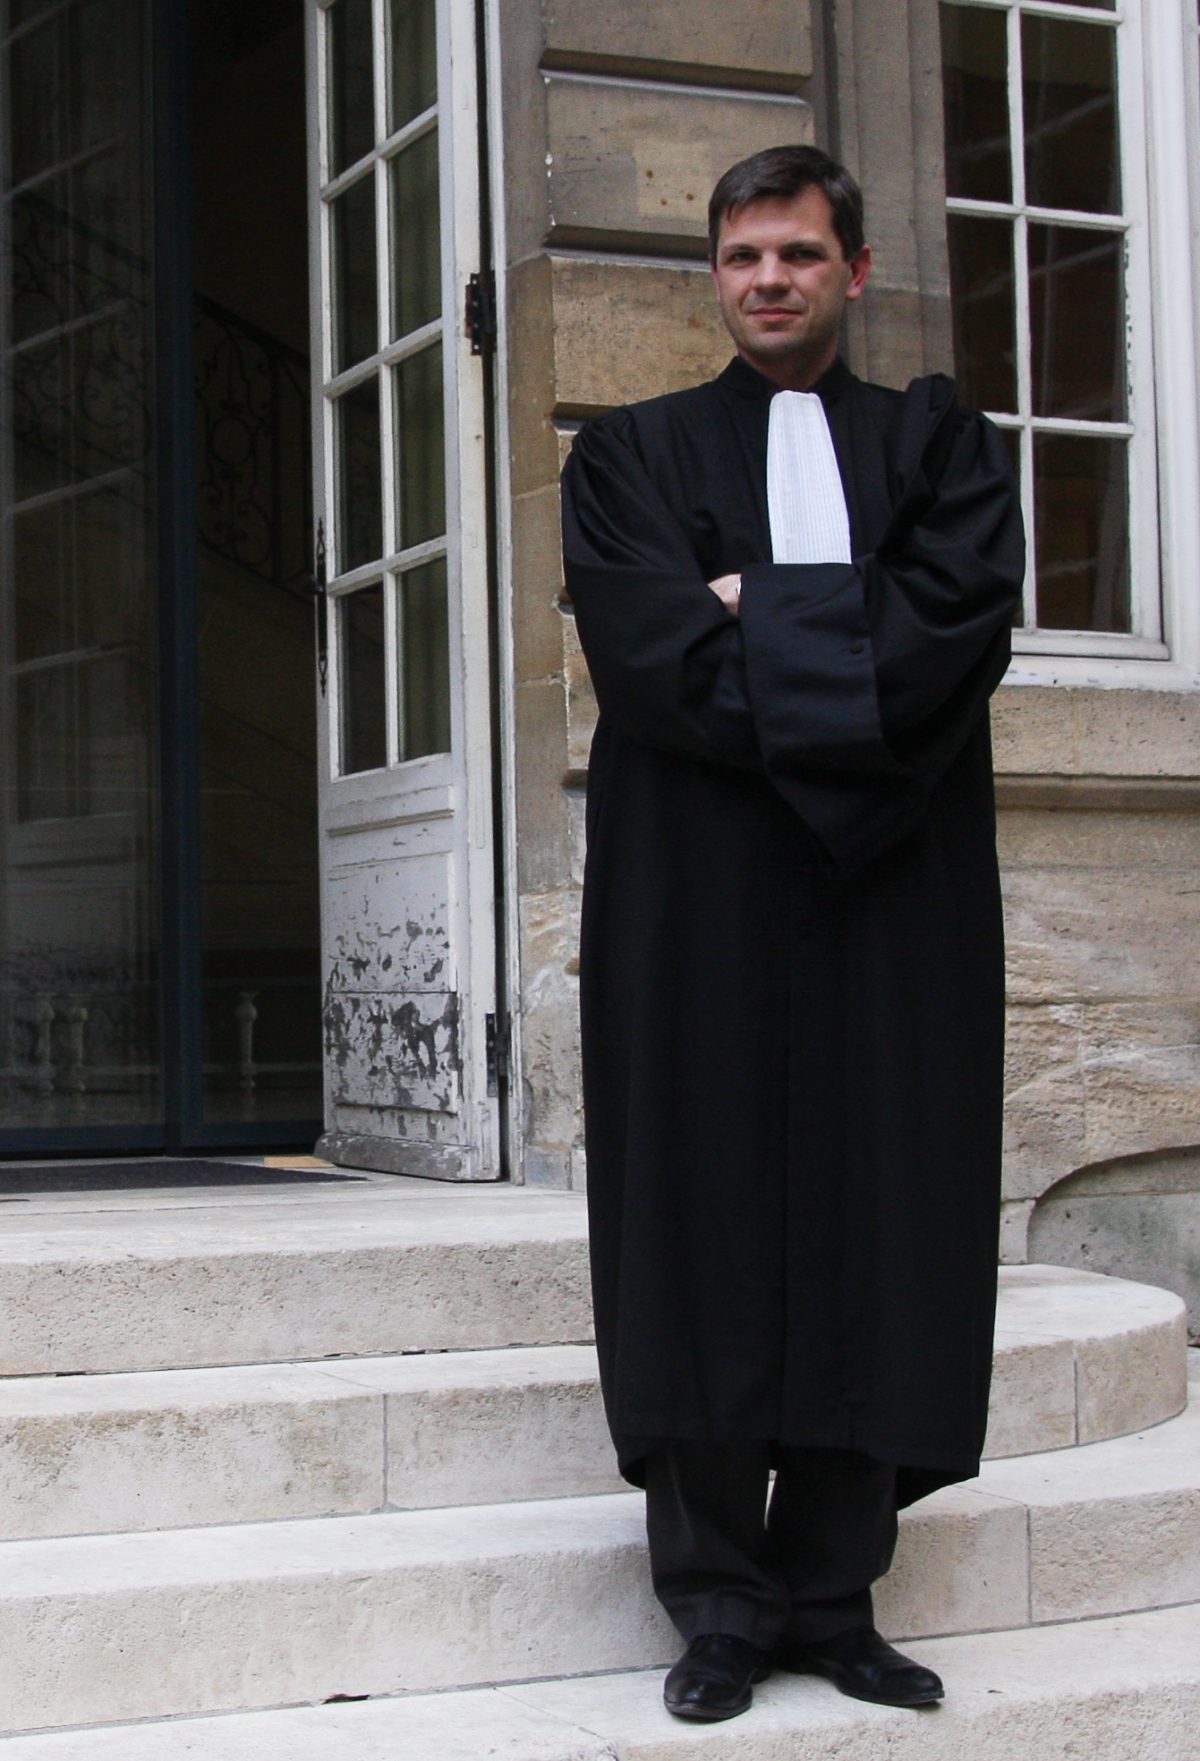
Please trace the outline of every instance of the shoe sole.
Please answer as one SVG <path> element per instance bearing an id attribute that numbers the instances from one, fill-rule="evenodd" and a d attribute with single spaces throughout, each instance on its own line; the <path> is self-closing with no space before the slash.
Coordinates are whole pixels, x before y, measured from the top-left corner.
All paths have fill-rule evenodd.
<path id="1" fill-rule="evenodd" d="M 738 1716 L 747 1711 L 753 1702 L 749 1696 L 744 1704 L 728 1709 L 709 1709 L 685 1706 L 673 1706 L 664 1701 L 667 1710 L 674 1717 L 690 1722 L 719 1722 Z"/>
<path id="2" fill-rule="evenodd" d="M 939 1703 L 945 1696 L 945 1689 L 901 1697 L 871 1694 L 846 1683 L 830 1671 L 808 1664 L 790 1664 L 777 1662 L 776 1666 L 790 1673 L 805 1675 L 827 1680 L 842 1694 L 868 1704 L 874 1704 L 904 1709 L 912 1709 Z"/>

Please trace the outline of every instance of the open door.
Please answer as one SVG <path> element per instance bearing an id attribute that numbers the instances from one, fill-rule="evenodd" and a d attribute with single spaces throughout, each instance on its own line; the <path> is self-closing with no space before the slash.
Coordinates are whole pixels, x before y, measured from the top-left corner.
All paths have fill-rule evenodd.
<path id="1" fill-rule="evenodd" d="M 484 378 L 463 318 L 468 280 L 482 270 L 475 7 L 457 0 L 306 0 L 308 34 L 316 523 L 322 741 L 321 800 L 326 1132 L 320 1147 L 336 1162 L 449 1179 L 489 1179 L 500 1173 L 498 1104 L 494 1071 L 496 998 Z"/>

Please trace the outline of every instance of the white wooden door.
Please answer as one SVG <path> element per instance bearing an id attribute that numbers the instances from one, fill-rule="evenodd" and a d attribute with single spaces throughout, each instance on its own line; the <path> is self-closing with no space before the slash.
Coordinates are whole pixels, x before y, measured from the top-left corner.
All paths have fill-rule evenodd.
<path id="1" fill-rule="evenodd" d="M 463 322 L 467 280 L 482 271 L 475 8 L 461 0 L 307 0 L 318 581 L 326 580 L 319 709 L 323 728 L 321 812 L 327 1156 L 342 1163 L 450 1179 L 493 1179 L 500 1171 L 494 1070 L 496 986 L 483 366 Z"/>

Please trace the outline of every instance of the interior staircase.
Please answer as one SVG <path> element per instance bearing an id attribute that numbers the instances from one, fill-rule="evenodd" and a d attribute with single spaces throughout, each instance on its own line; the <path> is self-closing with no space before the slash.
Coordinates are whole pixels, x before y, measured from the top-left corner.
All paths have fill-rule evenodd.
<path id="1" fill-rule="evenodd" d="M 702 1728 L 673 1721 L 661 1707 L 661 1671 L 680 1646 L 648 1589 L 640 1499 L 616 1480 L 594 1381 L 583 1203 L 577 1196 L 499 1187 L 464 1189 L 382 1178 L 308 1186 L 31 1195 L 4 1200 L 0 1275 L 0 1761 L 481 1761 L 689 1761 L 689 1757 L 821 1761 L 1180 1761 L 1200 1755 L 1200 1366 L 1189 1376 L 1184 1304 L 1168 1293 L 1076 1271 L 1030 1266 L 1003 1271 L 989 1461 L 980 1477 L 904 1512 L 896 1566 L 877 1596 L 881 1628 L 945 1675 L 945 1704 L 916 1714 L 860 1705 L 817 1679 L 778 1674 L 757 1690 L 750 1714 Z"/>

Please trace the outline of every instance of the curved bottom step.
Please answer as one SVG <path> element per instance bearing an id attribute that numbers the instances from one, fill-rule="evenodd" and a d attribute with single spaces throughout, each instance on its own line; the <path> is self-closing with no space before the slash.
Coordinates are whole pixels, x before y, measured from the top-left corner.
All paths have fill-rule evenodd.
<path id="1" fill-rule="evenodd" d="M 1178 1761 L 1192 1753 L 1200 1717 L 1200 1604 L 1137 1615 L 921 1643 L 918 1656 L 944 1675 L 948 1698 L 938 1707 L 915 1712 L 869 1707 L 844 1698 L 825 1682 L 779 1674 L 758 1689 L 750 1712 L 723 1725 L 696 1728 L 672 1720 L 661 1705 L 661 1671 L 646 1671 L 387 1700 L 93 1730 L 50 1732 L 0 1741 L 0 1761 L 244 1761 L 257 1754 L 281 1761 L 476 1761 L 485 1756 L 514 1761 L 775 1761 L 802 1755 L 810 1761 L 908 1761 L 1060 1761 Z"/>

